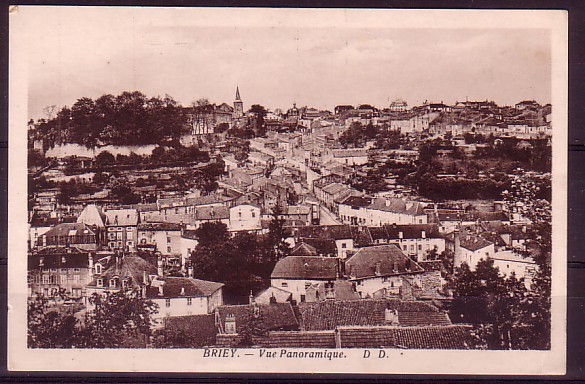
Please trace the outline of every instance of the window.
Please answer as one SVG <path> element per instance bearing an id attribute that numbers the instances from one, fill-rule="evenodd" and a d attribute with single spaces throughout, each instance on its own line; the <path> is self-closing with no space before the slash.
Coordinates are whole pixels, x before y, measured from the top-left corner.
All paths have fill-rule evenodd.
<path id="1" fill-rule="evenodd" d="M 242 213 L 240 212 L 238 212 L 238 218 L 241 218 L 242 217 Z"/>
<path id="2" fill-rule="evenodd" d="M 74 268 L 74 272 L 80 272 L 80 268 Z"/>
<path id="3" fill-rule="evenodd" d="M 286 282 L 282 282 L 281 285 L 283 287 L 288 287 L 288 283 Z"/>
<path id="4" fill-rule="evenodd" d="M 300 298 L 301 302 L 305 302 L 306 300 L 306 296 L 304 295 L 300 295 Z"/>
<path id="5" fill-rule="evenodd" d="M 403 251 L 407 251 L 407 245 L 403 245 Z"/>
<path id="6" fill-rule="evenodd" d="M 65 285 L 67 282 L 67 275 L 61 275 L 60 274 L 59 279 L 61 285 Z"/>
<path id="7" fill-rule="evenodd" d="M 167 236 L 166 239 L 167 243 L 171 243 L 171 237 Z"/>
<path id="8" fill-rule="evenodd" d="M 122 228 L 121 227 L 117 227 L 116 230 L 117 231 L 122 231 Z"/>
<path id="9" fill-rule="evenodd" d="M 311 283 L 307 282 L 305 284 L 305 289 L 309 289 L 307 288 L 311 287 Z"/>
<path id="10" fill-rule="evenodd" d="M 49 278 L 49 283 L 53 285 L 58 283 L 56 278 L 58 276 L 54 275 L 50 275 Z"/>
<path id="11" fill-rule="evenodd" d="M 55 268 L 51 268 L 50 271 L 53 272 L 57 272 L 57 269 Z"/>
<path id="12" fill-rule="evenodd" d="M 419 244 L 418 247 L 418 251 L 422 251 L 422 245 Z"/>
<path id="13" fill-rule="evenodd" d="M 126 227 L 127 232 L 128 231 L 132 231 L 133 228 L 131 227 Z"/>
<path id="14" fill-rule="evenodd" d="M 171 246 L 167 246 L 167 253 L 171 253 L 172 251 Z"/>
<path id="15" fill-rule="evenodd" d="M 115 278 L 111 278 L 113 279 L 110 279 L 109 285 L 112 289 L 113 288 L 117 287 L 117 282 Z"/>
<path id="16" fill-rule="evenodd" d="M 80 282 L 80 275 L 73 275 L 73 282 L 77 284 L 81 283 Z"/>
<path id="17" fill-rule="evenodd" d="M 253 211 L 251 211 L 251 215 L 253 219 L 254 218 L 256 217 L 256 213 Z"/>
<path id="18" fill-rule="evenodd" d="M 129 231 L 127 233 L 127 239 L 133 239 L 133 232 Z"/>
<path id="19" fill-rule="evenodd" d="M 96 264 L 95 267 L 95 273 L 97 274 L 101 274 L 102 272 L 102 268 L 101 264 Z"/>
<path id="20" fill-rule="evenodd" d="M 49 275 L 43 275 L 42 278 L 42 283 L 45 284 L 49 284 Z"/>
<path id="21" fill-rule="evenodd" d="M 187 298 L 187 305 L 190 306 L 192 305 L 192 298 Z"/>
<path id="22" fill-rule="evenodd" d="M 132 247 L 134 245 L 133 241 L 127 241 L 127 246 Z"/>
<path id="23" fill-rule="evenodd" d="M 170 307 L 171 305 L 171 299 L 165 299 L 165 303 L 166 307 Z"/>
<path id="24" fill-rule="evenodd" d="M 67 272 L 67 269 L 66 268 L 62 268 L 61 267 L 60 272 L 65 273 L 63 272 Z"/>
<path id="25" fill-rule="evenodd" d="M 103 287 L 104 283 L 102 278 L 98 278 L 96 282 L 97 287 Z"/>
<path id="26" fill-rule="evenodd" d="M 346 243 L 342 243 L 341 245 L 342 249 L 346 249 L 347 248 L 347 244 Z"/>

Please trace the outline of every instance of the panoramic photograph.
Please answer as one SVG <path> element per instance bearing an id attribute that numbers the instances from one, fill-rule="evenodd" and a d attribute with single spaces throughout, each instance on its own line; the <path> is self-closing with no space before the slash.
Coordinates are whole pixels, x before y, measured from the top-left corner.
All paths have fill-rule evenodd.
<path id="1" fill-rule="evenodd" d="M 34 28 L 27 32 L 28 89 L 27 94 L 27 147 L 28 205 L 27 258 L 27 349 L 205 349 L 209 355 L 245 349 L 278 349 L 279 356 L 309 347 L 315 353 L 339 353 L 345 349 L 482 350 L 551 350 L 551 336 L 553 115 L 551 31 L 543 28 L 392 28 L 306 23 L 273 27 L 251 19 L 235 21 L 234 12 L 215 10 L 215 19 L 198 9 L 170 9 L 45 7 L 25 10 Z"/>

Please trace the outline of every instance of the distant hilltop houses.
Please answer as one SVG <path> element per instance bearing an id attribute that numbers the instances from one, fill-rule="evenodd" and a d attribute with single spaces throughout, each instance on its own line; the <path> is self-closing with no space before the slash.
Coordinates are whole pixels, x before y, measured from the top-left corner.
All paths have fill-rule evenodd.
<path id="1" fill-rule="evenodd" d="M 92 311 L 92 297 L 130 291 L 159 306 L 152 326 L 172 347 L 231 347 L 250 345 L 266 347 L 464 349 L 479 348 L 474 325 L 450 313 L 455 294 L 447 283 L 457 268 L 467 266 L 471 275 L 487 262 L 498 268 L 497 277 L 515 276 L 529 292 L 537 275 L 539 250 L 532 238 L 535 225 L 526 214 L 523 203 L 504 199 L 512 181 L 527 177 L 542 182 L 541 192 L 546 200 L 550 181 L 552 108 L 527 99 L 512 106 L 499 106 L 493 101 L 426 102 L 412 107 L 400 98 L 380 108 L 370 104 L 339 104 L 331 111 L 293 104 L 287 108 L 270 110 L 258 104 L 244 105 L 245 89 L 236 85 L 234 101 L 217 105 L 202 99 L 185 108 L 169 99 L 148 101 L 141 93 L 126 93 L 108 100 L 123 107 L 140 100 L 156 124 L 146 127 L 126 126 L 123 119 L 113 119 L 101 128 L 103 114 L 86 116 L 94 129 L 80 135 L 79 122 L 65 108 L 58 117 L 29 124 L 28 298 L 66 295 L 68 309 L 74 304 L 83 311 Z"/>

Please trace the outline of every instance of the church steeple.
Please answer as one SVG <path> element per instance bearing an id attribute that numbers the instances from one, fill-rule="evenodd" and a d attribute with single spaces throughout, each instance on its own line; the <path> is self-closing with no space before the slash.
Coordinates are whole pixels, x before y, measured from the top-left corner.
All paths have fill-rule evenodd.
<path id="1" fill-rule="evenodd" d="M 239 86 L 237 86 L 236 90 L 236 94 L 234 104 L 233 118 L 238 118 L 243 117 L 244 113 L 243 102 L 241 98 L 239 90 Z"/>

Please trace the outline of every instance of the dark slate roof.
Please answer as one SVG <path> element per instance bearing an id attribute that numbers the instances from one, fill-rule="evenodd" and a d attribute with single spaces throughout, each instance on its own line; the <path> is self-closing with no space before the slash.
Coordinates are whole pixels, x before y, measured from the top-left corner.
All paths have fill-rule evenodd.
<path id="1" fill-rule="evenodd" d="M 426 238 L 437 238 L 441 237 L 439 233 L 438 226 L 434 225 L 426 224 L 409 224 L 407 225 L 386 225 L 384 226 L 388 235 L 388 239 L 398 239 L 401 232 L 404 239 L 418 239 L 422 238 L 422 233 L 424 230 Z"/>
<path id="2" fill-rule="evenodd" d="M 124 256 L 111 257 L 105 271 L 99 276 L 107 279 L 115 277 L 122 279 L 129 277 L 131 278 L 134 285 L 142 283 L 144 278 L 144 274 L 149 275 L 156 274 L 157 270 L 155 266 L 146 260 L 139 256 L 129 255 Z M 95 286 L 96 284 L 96 278 L 88 285 Z"/>
<path id="3" fill-rule="evenodd" d="M 182 235 L 183 238 L 194 240 L 197 240 L 198 238 L 196 234 L 197 233 L 196 230 L 183 230 Z"/>
<path id="4" fill-rule="evenodd" d="M 465 325 L 452 325 L 448 326 L 407 327 L 340 327 L 338 330 L 338 336 L 341 342 L 341 348 L 394 348 L 417 349 L 473 349 L 474 343 L 474 338 L 471 326 Z"/>
<path id="5" fill-rule="evenodd" d="M 301 238 L 312 238 L 331 239 L 336 240 L 351 239 L 353 238 L 351 228 L 349 225 L 321 225 L 319 226 L 311 226 L 299 227 L 295 228 L 295 236 Z"/>
<path id="6" fill-rule="evenodd" d="M 337 247 L 334 239 L 308 238 L 302 237 L 298 240 L 312 247 L 317 251 L 317 255 L 329 255 L 333 256 L 337 254 Z"/>
<path id="7" fill-rule="evenodd" d="M 220 283 L 185 277 L 167 277 L 163 278 L 156 278 L 163 283 L 163 295 L 159 297 L 159 289 L 156 287 L 151 287 L 147 292 L 147 296 L 151 298 L 166 298 L 189 297 L 208 297 L 225 285 Z M 184 294 L 181 293 L 184 288 Z"/>
<path id="8" fill-rule="evenodd" d="M 63 223 L 55 226 L 48 231 L 44 234 L 47 238 L 52 237 L 82 236 L 85 235 L 95 235 L 95 233 L 86 225 L 82 223 Z"/>
<path id="9" fill-rule="evenodd" d="M 168 341 L 173 343 L 173 347 L 198 348 L 215 345 L 217 330 L 215 323 L 215 316 L 212 314 L 206 314 L 202 315 L 165 317 L 164 322 L 164 334 Z"/>
<path id="10" fill-rule="evenodd" d="M 393 243 L 388 245 L 383 245 L 361 248 L 346 261 L 345 266 L 346 272 L 351 278 L 359 279 L 371 277 L 397 275 L 415 273 L 424 271 L 424 269 L 414 261 L 407 256 Z"/>
<path id="11" fill-rule="evenodd" d="M 339 326 L 375 326 L 386 325 L 385 312 L 386 308 L 398 311 L 399 325 L 404 326 L 433 325 L 447 325 L 451 323 L 447 315 L 432 305 L 424 302 L 410 301 L 403 301 L 395 299 L 361 299 L 359 300 L 331 300 L 309 303 L 299 303 L 298 307 L 301 318 L 302 329 L 307 331 L 314 330 L 332 330 Z"/>
<path id="12" fill-rule="evenodd" d="M 278 303 L 266 305 L 258 304 L 260 316 L 260 327 L 266 330 L 291 330 L 298 329 L 299 325 L 292 307 L 290 303 Z M 226 315 L 231 315 L 235 316 L 236 322 L 236 331 L 240 332 L 247 322 L 249 322 L 253 312 L 252 306 L 248 305 L 225 305 L 217 307 L 217 311 L 221 327 L 225 324 Z"/>
<path id="13" fill-rule="evenodd" d="M 485 239 L 476 235 L 462 232 L 459 236 L 460 236 L 460 246 L 471 251 L 476 251 L 486 247 L 493 244 L 492 242 Z M 451 239 L 455 235 L 451 234 Z"/>
<path id="14" fill-rule="evenodd" d="M 368 207 L 370 209 L 403 214 L 414 215 L 423 215 L 424 213 L 423 205 L 419 202 L 411 202 L 404 200 L 396 198 L 374 198 Z"/>
<path id="15" fill-rule="evenodd" d="M 148 223 L 144 223 L 138 224 L 138 230 L 147 231 L 181 231 L 182 225 L 178 223 L 162 222 L 150 222 Z"/>
<path id="16" fill-rule="evenodd" d="M 370 205 L 372 201 L 372 197 L 362 196 L 357 196 L 351 195 L 353 196 L 349 196 L 341 202 L 342 204 L 353 207 L 355 209 L 362 207 L 366 207 Z"/>
<path id="17" fill-rule="evenodd" d="M 48 248 L 42 249 L 35 253 L 28 255 L 28 269 L 30 270 L 38 268 L 89 268 L 89 253 L 81 250 L 75 247 L 69 248 Z"/>
<path id="18" fill-rule="evenodd" d="M 271 278 L 310 280 L 334 280 L 337 276 L 338 261 L 336 258 L 328 257 L 304 256 L 288 256 L 278 261 L 275 266 L 271 275 Z"/>

